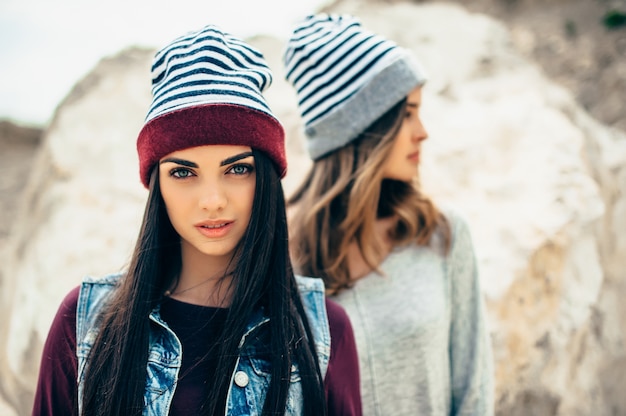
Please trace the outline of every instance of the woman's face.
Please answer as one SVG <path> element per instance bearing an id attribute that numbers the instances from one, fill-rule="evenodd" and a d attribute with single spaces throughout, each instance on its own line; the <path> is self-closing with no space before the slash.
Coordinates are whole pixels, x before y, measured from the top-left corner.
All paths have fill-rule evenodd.
<path id="1" fill-rule="evenodd" d="M 188 253 L 194 257 L 198 254 L 211 257 L 221 262 L 229 260 L 246 230 L 250 220 L 256 184 L 255 163 L 250 146 L 218 145 L 207 145 L 176 151 L 165 156 L 159 161 L 160 190 L 166 206 L 169 218 L 174 228 L 180 236 L 184 259 Z"/>
<path id="2" fill-rule="evenodd" d="M 420 158 L 421 146 L 421 142 L 426 139 L 428 135 L 421 121 L 419 114 L 419 110 L 421 103 L 421 87 L 417 87 L 408 94 L 407 99 L 406 112 L 401 126 L 392 146 L 391 152 L 384 166 L 385 173 L 384 178 L 410 182 L 417 174 L 417 168 Z"/>

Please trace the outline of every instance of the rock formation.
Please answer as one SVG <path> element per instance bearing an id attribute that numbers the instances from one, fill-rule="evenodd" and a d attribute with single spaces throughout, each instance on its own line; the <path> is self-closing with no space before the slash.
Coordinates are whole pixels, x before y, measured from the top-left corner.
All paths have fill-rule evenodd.
<path id="1" fill-rule="evenodd" d="M 367 26 L 414 50 L 431 75 L 424 91 L 422 118 L 431 136 L 425 144 L 421 176 L 424 187 L 440 203 L 453 205 L 469 219 L 478 254 L 496 361 L 497 410 L 500 415 L 609 415 L 626 413 L 626 402 L 619 389 L 626 373 L 624 298 L 626 287 L 626 135 L 601 125 L 582 110 L 567 91 L 552 84 L 536 66 L 521 58 L 511 46 L 510 35 L 503 25 L 483 15 L 469 14 L 460 6 L 395 4 L 362 7 L 359 3 L 345 2 L 332 11 L 356 13 Z M 0 271 L 1 311 L 10 324 L 0 327 L 0 395 L 17 414 L 28 414 L 41 351 L 52 317 L 66 292 L 86 274 L 101 274 L 123 268 L 135 239 L 146 194 L 139 183 L 134 145 L 149 101 L 149 51 L 131 49 L 101 62 L 61 104 L 45 136 L 26 189 L 22 210 L 14 225 Z M 289 193 L 308 167 L 293 90 L 284 82 L 281 64 L 282 40 L 261 37 L 250 40 L 264 52 L 276 75 L 267 97 L 284 125 L 288 136 L 289 170 L 284 186 Z"/>

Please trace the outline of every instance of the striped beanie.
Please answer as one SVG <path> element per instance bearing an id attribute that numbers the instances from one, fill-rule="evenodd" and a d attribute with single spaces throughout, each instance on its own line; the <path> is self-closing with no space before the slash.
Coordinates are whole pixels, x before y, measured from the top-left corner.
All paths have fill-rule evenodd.
<path id="1" fill-rule="evenodd" d="M 140 176 L 144 186 L 148 187 L 150 172 L 162 157 L 174 151 L 197 146 L 213 144 L 246 145 L 266 153 L 274 163 L 281 178 L 286 174 L 286 159 L 283 127 L 271 111 L 262 93 L 271 84 L 272 78 L 271 72 L 261 53 L 246 43 L 212 25 L 208 25 L 202 29 L 178 38 L 156 53 L 152 67 L 152 101 L 143 127 L 138 136 L 137 144 L 140 166 Z"/>
<path id="2" fill-rule="evenodd" d="M 296 89 L 299 107 L 305 126 L 309 155 L 316 160 L 348 144 L 392 107 L 408 95 L 414 88 L 423 84 L 426 79 L 424 72 L 409 51 L 374 33 L 365 30 L 354 16 L 346 15 L 336 15 L 318 14 L 305 19 L 295 28 L 289 41 L 284 56 L 286 78 Z"/>

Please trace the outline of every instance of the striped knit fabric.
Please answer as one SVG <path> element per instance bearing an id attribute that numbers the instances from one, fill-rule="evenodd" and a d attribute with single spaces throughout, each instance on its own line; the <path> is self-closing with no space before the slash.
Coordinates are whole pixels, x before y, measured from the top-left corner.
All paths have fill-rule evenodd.
<path id="1" fill-rule="evenodd" d="M 414 88 L 425 83 L 425 74 L 409 52 L 391 41 L 364 29 L 359 21 L 353 16 L 320 14 L 306 17 L 294 30 L 284 55 L 286 78 L 296 89 L 299 108 L 304 122 L 310 156 L 315 160 L 349 143 L 394 105 L 405 97 Z"/>
<path id="2" fill-rule="evenodd" d="M 190 33 L 175 40 L 157 53 L 152 66 L 152 85 L 153 101 L 146 118 L 146 122 L 166 113 L 190 106 L 210 104 L 236 104 L 259 110 L 273 116 L 272 112 L 261 94 L 272 82 L 271 72 L 261 53 L 249 45 L 229 34 L 221 32 L 216 26 L 207 26 L 200 31 Z"/>
<path id="3" fill-rule="evenodd" d="M 272 83 L 272 74 L 261 53 L 246 43 L 212 25 L 208 25 L 201 30 L 179 37 L 156 53 L 152 68 L 152 89 L 153 99 L 137 141 L 142 181 L 147 188 L 151 170 L 160 158 L 174 151 L 196 146 L 215 144 L 246 145 L 266 152 L 274 162 L 281 177 L 286 173 L 286 162 L 283 128 L 272 112 L 262 93 Z"/>

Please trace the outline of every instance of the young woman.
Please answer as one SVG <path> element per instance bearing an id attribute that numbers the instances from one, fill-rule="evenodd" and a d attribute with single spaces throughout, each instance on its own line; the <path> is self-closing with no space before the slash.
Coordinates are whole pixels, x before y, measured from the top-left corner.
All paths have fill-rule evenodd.
<path id="1" fill-rule="evenodd" d="M 88 278 L 66 297 L 54 320 L 44 349 L 33 414 L 80 415 L 351 415 L 360 415 L 358 361 L 350 322 L 341 307 L 324 300 L 323 283 L 318 279 L 293 276 L 288 250 L 284 197 L 280 180 L 286 170 L 283 128 L 268 107 L 261 92 L 271 83 L 271 74 L 261 54 L 245 43 L 211 25 L 173 41 L 156 54 L 153 66 L 153 102 L 137 142 L 141 179 L 149 194 L 140 234 L 127 271 L 97 279 Z"/>
<path id="2" fill-rule="evenodd" d="M 328 294 L 345 308 L 352 322 L 359 352 L 363 411 L 364 415 L 493 415 L 493 379 L 490 340 L 486 326 L 472 241 L 466 223 L 451 210 L 442 211 L 419 189 L 417 175 L 423 141 L 428 137 L 419 115 L 425 76 L 410 53 L 379 35 L 366 31 L 354 17 L 320 14 L 303 20 L 293 32 L 284 56 L 287 78 L 295 87 L 305 127 L 308 149 L 313 162 L 311 171 L 290 199 L 290 241 L 296 270 L 305 274 L 324 278 Z"/>

